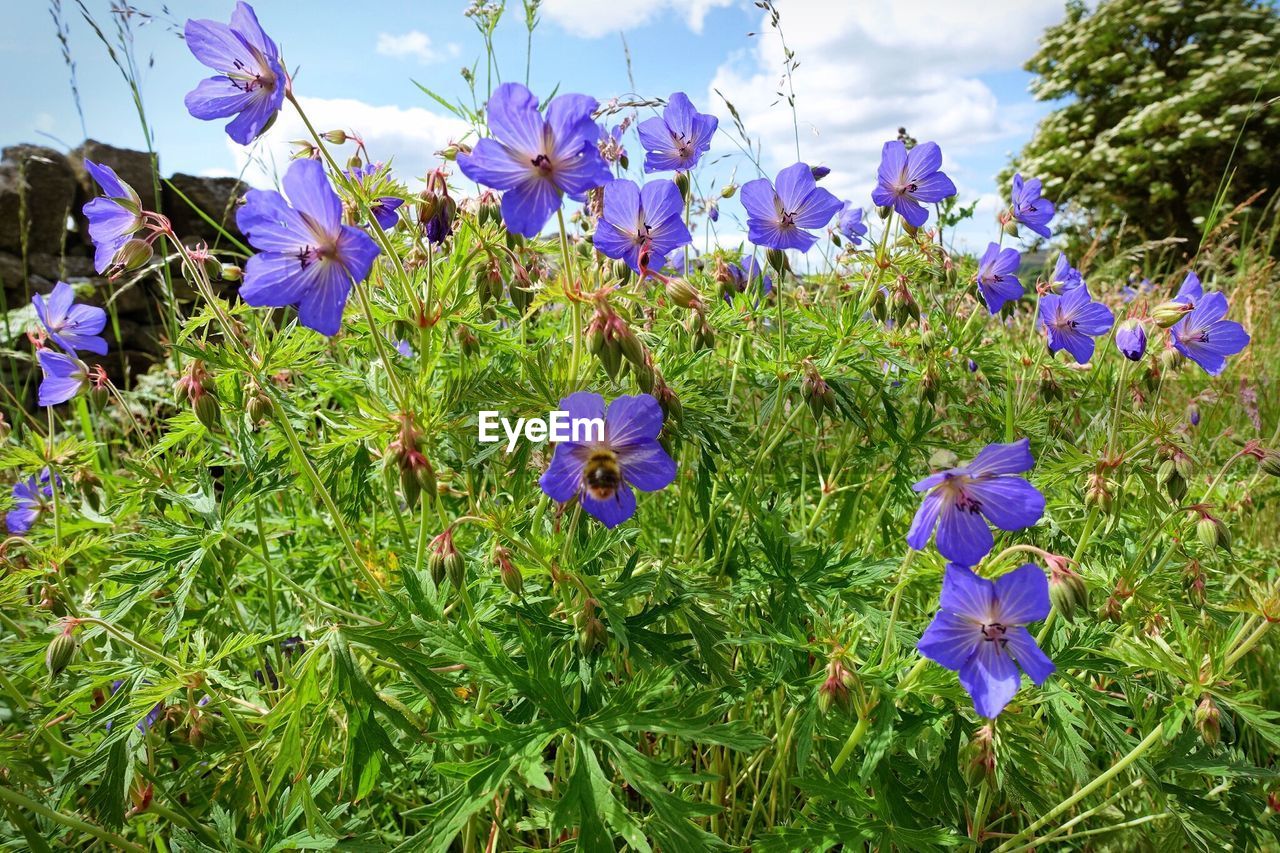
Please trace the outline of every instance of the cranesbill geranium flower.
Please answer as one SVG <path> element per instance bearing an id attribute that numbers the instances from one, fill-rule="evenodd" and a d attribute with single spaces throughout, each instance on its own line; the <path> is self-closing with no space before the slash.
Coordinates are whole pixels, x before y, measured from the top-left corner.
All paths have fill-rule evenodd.
<path id="1" fill-rule="evenodd" d="M 1024 626 L 1048 617 L 1051 607 L 1048 582 L 1041 568 L 1028 563 L 992 581 L 981 577 L 969 569 L 952 564 L 946 568 L 938 613 L 916 646 L 922 655 L 958 673 L 960 681 L 972 698 L 977 714 L 994 720 L 1014 697 L 1021 685 L 1020 667 L 1039 686 L 1057 669 Z"/>
<path id="2" fill-rule="evenodd" d="M 851 201 L 846 201 L 840 211 L 837 222 L 836 230 L 854 246 L 860 245 L 862 236 L 868 234 L 868 227 L 863 221 L 863 211 L 861 207 L 857 206 Z"/>
<path id="3" fill-rule="evenodd" d="M 777 176 L 776 187 L 764 178 L 752 180 L 741 187 L 741 201 L 748 214 L 748 239 L 757 245 L 780 250 L 793 249 L 808 251 L 817 241 L 818 237 L 804 229 L 824 228 L 843 204 L 828 190 L 818 187 L 809 166 L 804 163 L 797 163 L 783 169 Z"/>
<path id="4" fill-rule="evenodd" d="M 87 386 L 89 382 L 88 368 L 83 362 L 73 356 L 46 349 L 42 349 L 37 352 L 37 358 L 44 377 L 38 389 L 38 405 L 44 406 L 58 405 L 71 399 Z"/>
<path id="5" fill-rule="evenodd" d="M 990 550 L 995 540 L 987 522 L 1002 530 L 1013 531 L 1034 525 L 1043 514 L 1045 499 L 1037 489 L 1017 474 L 1030 470 L 1034 463 L 1026 438 L 1010 444 L 992 444 L 983 449 L 969 464 L 930 475 L 913 485 L 916 492 L 928 492 L 915 516 L 907 538 L 909 547 L 922 550 L 936 531 L 936 545 L 943 558 L 963 566 L 976 565 Z"/>
<path id="6" fill-rule="evenodd" d="M 504 192 L 501 202 L 502 219 L 510 231 L 529 237 L 537 235 L 560 206 L 562 193 L 577 201 L 585 201 L 587 191 L 611 181 L 611 174 L 597 147 L 599 129 L 591 116 L 599 103 L 593 98 L 578 94 L 559 95 L 547 105 L 545 119 L 538 109 L 538 99 L 524 86 L 517 83 L 504 83 L 497 88 L 488 102 L 487 117 L 492 138 L 480 139 L 470 153 L 460 153 L 456 159 L 463 173 L 476 182 Z"/>
<path id="7" fill-rule="evenodd" d="M 210 20 L 190 19 L 185 24 L 184 35 L 189 49 L 201 63 L 217 72 L 216 76 L 204 80 L 185 97 L 185 105 L 191 115 L 197 119 L 210 120 L 234 116 L 225 129 L 230 138 L 242 145 L 248 145 L 265 131 L 275 119 L 283 103 L 288 82 L 276 45 L 263 31 L 251 6 L 238 1 L 229 25 Z"/>
<path id="8" fill-rule="evenodd" d="M 640 188 L 630 180 L 615 180 L 605 184 L 603 191 L 603 214 L 594 236 L 594 246 L 607 257 L 624 260 L 638 274 L 651 269 L 661 269 L 667 255 L 691 242 L 692 238 L 682 218 L 683 203 L 678 187 L 670 180 L 651 181 Z"/>
<path id="9" fill-rule="evenodd" d="M 1063 292 L 1075 289 L 1085 285 L 1085 281 L 1081 273 L 1070 265 L 1064 252 L 1058 256 L 1050 281 Z"/>
<path id="10" fill-rule="evenodd" d="M 106 325 L 106 313 L 102 308 L 81 304 L 74 304 L 75 292 L 69 284 L 59 281 L 47 297 L 39 294 L 33 295 L 32 300 L 38 319 L 52 341 L 70 355 L 82 350 L 105 356 L 108 350 L 106 341 L 100 334 Z"/>
<path id="11" fill-rule="evenodd" d="M 398 210 L 404 203 L 403 199 L 392 196 L 377 197 L 369 202 L 369 209 L 376 222 L 384 230 L 394 227 L 398 220 Z M 357 167 L 348 171 L 348 175 L 354 180 L 362 184 L 376 175 L 380 169 L 382 165 L 370 163 L 362 167 Z"/>
<path id="12" fill-rule="evenodd" d="M 1044 294 L 1040 299 L 1039 322 L 1046 331 L 1050 352 L 1066 350 L 1082 365 L 1092 358 L 1095 347 L 1095 338 L 1109 331 L 1114 321 L 1114 314 L 1103 304 L 1092 300 L 1086 286 L 1066 290 L 1063 294 Z"/>
<path id="13" fill-rule="evenodd" d="M 1147 339 L 1145 326 L 1141 320 L 1131 318 L 1122 322 L 1117 328 L 1115 342 L 1118 350 L 1128 359 L 1134 361 L 1140 361 L 1146 351 Z"/>
<path id="14" fill-rule="evenodd" d="M 105 196 L 93 199 L 84 205 L 82 210 L 88 222 L 89 236 L 95 247 L 94 269 L 100 274 L 110 268 L 118 252 L 146 223 L 142 215 L 140 198 L 134 189 L 120 179 L 109 166 L 94 163 L 86 159 L 82 162 L 88 172 L 98 184 Z"/>
<path id="15" fill-rule="evenodd" d="M 380 249 L 362 229 L 342 224 L 342 205 L 318 161 L 306 159 L 292 162 L 282 182 L 289 200 L 274 190 L 250 190 L 237 213 L 237 225 L 253 247 L 260 251 L 247 261 L 239 294 L 247 304 L 257 307 L 297 306 L 300 324 L 326 335 L 337 334 L 353 281 L 365 280 Z"/>
<path id="16" fill-rule="evenodd" d="M 1251 339 L 1240 323 L 1224 319 L 1229 306 L 1225 297 L 1221 292 L 1214 292 L 1202 297 L 1193 309 L 1170 329 L 1173 346 L 1185 356 L 1195 362 L 1211 375 L 1218 375 L 1224 369 L 1226 357 L 1241 352 Z"/>
<path id="17" fill-rule="evenodd" d="M 957 190 L 950 178 L 940 171 L 941 155 L 939 146 L 932 142 L 918 144 L 908 151 L 902 141 L 894 140 L 884 144 L 878 175 L 878 185 L 872 192 L 872 199 L 877 206 L 894 208 L 912 227 L 921 227 L 928 218 L 928 212 L 920 202 L 934 203 L 956 194 Z"/>
<path id="18" fill-rule="evenodd" d="M 1055 208 L 1052 202 L 1042 197 L 1042 182 L 1038 179 L 1024 180 L 1020 174 L 1015 174 L 1012 185 L 1011 212 L 1014 221 L 1026 226 L 1041 237 L 1048 238 L 1052 235 L 1046 224 L 1054 217 Z"/>
<path id="19" fill-rule="evenodd" d="M 49 509 L 53 494 L 50 470 L 46 467 L 38 476 L 33 475 L 14 484 L 12 490 L 14 507 L 6 513 L 6 525 L 9 532 L 16 535 L 25 535 L 37 520 L 41 513 Z"/>
<path id="20" fill-rule="evenodd" d="M 671 95 L 661 117 L 648 118 L 637 126 L 637 132 L 646 154 L 643 168 L 645 172 L 670 171 L 686 171 L 693 168 L 703 153 L 709 150 L 711 140 L 718 126 L 718 120 L 714 115 L 698 113 L 685 93 L 678 92 Z"/>
<path id="21" fill-rule="evenodd" d="M 752 254 L 744 254 L 741 259 L 741 263 L 729 262 L 726 267 L 731 279 L 729 283 L 732 289 L 739 293 L 744 293 L 750 288 L 755 287 L 758 280 L 761 295 L 767 296 L 772 290 L 772 279 Z M 732 302 L 731 293 L 727 289 L 723 295 L 726 302 Z"/>
<path id="22" fill-rule="evenodd" d="M 996 314 L 1007 302 L 1019 300 L 1025 291 L 1016 275 L 1020 264 L 1020 253 L 1014 248 L 1001 249 L 997 243 L 991 242 L 980 260 L 975 280 L 991 314 Z"/>
<path id="23" fill-rule="evenodd" d="M 541 489 L 554 500 L 564 502 L 577 498 L 584 510 L 611 529 L 634 515 L 636 502 L 632 487 L 645 491 L 656 491 L 664 488 L 674 480 L 677 465 L 657 441 L 663 425 L 663 412 L 656 399 L 648 394 L 616 397 L 609 405 L 607 415 L 603 398 L 596 393 L 576 392 L 560 401 L 559 409 L 568 412 L 571 424 L 575 419 L 604 418 L 603 440 L 579 442 L 565 441 L 556 444 L 551 464 L 540 480 Z"/>

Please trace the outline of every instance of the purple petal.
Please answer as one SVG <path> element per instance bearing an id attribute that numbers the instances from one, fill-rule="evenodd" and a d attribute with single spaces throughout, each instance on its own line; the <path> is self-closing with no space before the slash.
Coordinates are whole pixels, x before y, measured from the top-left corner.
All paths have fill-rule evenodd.
<path id="1" fill-rule="evenodd" d="M 544 121 L 537 108 L 538 100 L 529 89 L 518 83 L 504 83 L 494 90 L 487 107 L 487 120 L 490 131 L 496 139 L 520 153 L 529 155 L 530 159 L 540 153 L 550 153 L 544 151 Z"/>
<path id="2" fill-rule="evenodd" d="M 993 582 L 981 577 L 967 567 L 950 563 L 945 570 L 940 600 L 940 608 L 967 618 L 972 622 L 983 624 L 991 621 L 995 608 L 996 587 Z"/>
<path id="3" fill-rule="evenodd" d="M 501 199 L 501 208 L 503 220 L 509 230 L 526 237 L 534 237 L 539 233 L 560 206 L 561 202 L 560 192 L 551 181 L 541 178 L 534 178 L 506 191 Z"/>
<path id="4" fill-rule="evenodd" d="M 665 488 L 673 482 L 677 473 L 676 463 L 657 441 L 646 441 L 617 448 L 618 460 L 622 470 L 624 480 L 642 491 L 651 492 Z"/>
<path id="5" fill-rule="evenodd" d="M 959 508 L 955 503 L 946 503 L 941 511 L 935 541 L 939 553 L 945 558 L 963 566 L 976 565 L 990 551 L 994 541 L 993 536 L 984 517 L 978 513 Z"/>
<path id="6" fill-rule="evenodd" d="M 913 519 L 911 527 L 906 538 L 908 545 L 915 550 L 924 550 L 932 536 L 937 523 L 942 504 L 942 496 L 936 491 L 925 496 Z"/>
<path id="7" fill-rule="evenodd" d="M 1035 525 L 1043 515 L 1046 500 L 1041 493 L 1027 481 L 1017 477 L 999 476 L 973 481 L 965 487 L 970 496 L 979 502 L 982 515 L 996 527 L 1006 531 L 1018 530 Z"/>
<path id="8" fill-rule="evenodd" d="M 655 398 L 648 394 L 640 394 L 633 396 L 619 396 L 610 403 L 606 419 L 606 441 L 612 447 L 617 448 L 656 440 L 662 429 L 664 417 L 661 407 Z"/>
<path id="9" fill-rule="evenodd" d="M 1027 563 L 997 578 L 994 583 L 996 606 L 995 621 L 1007 625 L 1024 625 L 1046 619 L 1051 609 L 1048 581 L 1043 570 L 1038 566 Z"/>
<path id="10" fill-rule="evenodd" d="M 1011 651 L 1017 663 L 1037 686 L 1041 685 L 1056 671 L 1056 667 L 1040 648 L 1033 637 L 1025 628 L 1015 627 L 1008 630 L 1006 635 L 1007 643 L 1006 651 Z"/>
<path id="11" fill-rule="evenodd" d="M 1008 444 L 991 444 L 978 453 L 965 469 L 973 476 L 1016 474 L 1030 470 L 1034 464 L 1034 459 L 1029 449 L 1029 439 L 1024 438 Z"/>
<path id="12" fill-rule="evenodd" d="M 634 493 L 630 487 L 624 483 L 611 498 L 600 500 L 593 498 L 585 489 L 580 496 L 580 503 L 585 511 L 603 523 L 606 527 L 611 529 L 630 518 L 636 510 L 636 499 Z"/>
<path id="13" fill-rule="evenodd" d="M 759 178 L 748 182 L 740 188 L 740 199 L 750 218 L 769 221 L 776 221 L 779 216 L 776 204 L 776 195 L 772 186 L 768 180 L 763 178 Z"/>
<path id="14" fill-rule="evenodd" d="M 460 153 L 457 157 L 457 163 L 463 174 L 477 183 L 499 190 L 509 190 L 527 181 L 536 174 L 529 160 L 520 155 L 514 150 L 492 139 L 480 139 L 470 154 Z"/>
<path id="15" fill-rule="evenodd" d="M 981 626 L 959 615 L 942 610 L 935 617 L 917 643 L 917 650 L 925 657 L 953 671 L 959 671 L 974 653 L 978 644 L 982 641 Z"/>
<path id="16" fill-rule="evenodd" d="M 306 158 L 294 161 L 289 167 L 282 181 L 288 200 L 296 210 L 306 215 L 328 235 L 334 234 L 341 224 L 342 203 L 330 184 L 322 164 L 316 160 Z"/>
<path id="17" fill-rule="evenodd" d="M 682 226 L 683 202 L 679 191 L 674 182 L 669 180 L 656 180 L 645 184 L 640 193 L 646 223 L 651 229 L 672 220 L 678 221 Z"/>
<path id="18" fill-rule="evenodd" d="M 582 445 L 568 442 L 556 443 L 551 464 L 539 479 L 539 484 L 545 494 L 553 500 L 562 503 L 569 501 L 582 491 L 585 466 L 589 450 Z"/>
<path id="19" fill-rule="evenodd" d="M 811 167 L 804 163 L 798 162 L 781 170 L 777 175 L 776 184 L 776 194 L 782 204 L 783 209 L 787 211 L 796 211 L 804 202 L 809 195 L 817 189 Z"/>
<path id="20" fill-rule="evenodd" d="M 996 718 L 1016 694 L 1020 685 L 1020 676 L 1018 668 L 997 642 L 982 642 L 968 661 L 959 671 L 959 680 L 973 699 L 975 711 L 981 716 L 990 719 Z"/>

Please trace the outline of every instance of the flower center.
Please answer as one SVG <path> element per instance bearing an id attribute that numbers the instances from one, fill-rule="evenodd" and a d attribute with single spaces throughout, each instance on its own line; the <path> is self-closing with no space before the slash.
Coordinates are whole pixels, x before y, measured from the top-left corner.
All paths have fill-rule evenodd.
<path id="1" fill-rule="evenodd" d="M 549 175 L 553 170 L 553 165 L 551 160 L 546 154 L 540 153 L 531 160 L 531 164 L 545 176 Z"/>
<path id="2" fill-rule="evenodd" d="M 981 628 L 983 636 L 983 640 L 987 642 L 999 642 L 1002 646 L 1008 642 L 1007 633 L 1008 628 L 1003 624 L 994 622 L 992 623 L 983 624 Z"/>

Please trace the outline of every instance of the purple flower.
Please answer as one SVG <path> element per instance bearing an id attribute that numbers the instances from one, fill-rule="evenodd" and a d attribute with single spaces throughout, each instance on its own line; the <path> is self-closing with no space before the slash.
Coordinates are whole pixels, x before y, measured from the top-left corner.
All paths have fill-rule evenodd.
<path id="1" fill-rule="evenodd" d="M 605 184 L 603 192 L 603 215 L 594 236 L 595 247 L 607 257 L 624 260 L 638 274 L 651 269 L 661 269 L 668 254 L 693 240 L 682 218 L 683 201 L 676 185 L 671 180 L 656 180 L 639 187 L 630 180 L 615 180 Z"/>
<path id="2" fill-rule="evenodd" d="M 939 146 L 932 142 L 920 143 L 908 151 L 902 141 L 895 140 L 884 143 L 878 175 L 878 185 L 872 192 L 872 200 L 877 206 L 894 208 L 912 227 L 920 227 L 928 220 L 928 211 L 920 204 L 937 202 L 956 194 L 957 190 L 950 178 L 940 171 L 941 155 Z"/>
<path id="3" fill-rule="evenodd" d="M 1024 626 L 1047 617 L 1051 609 L 1048 580 L 1037 565 L 1026 564 L 992 581 L 978 576 L 972 570 L 952 564 L 946 568 L 938 613 L 916 646 L 923 656 L 958 673 L 960 682 L 973 699 L 975 711 L 981 716 L 994 720 L 1014 697 L 1021 685 L 1020 667 L 1038 687 L 1057 669 Z"/>
<path id="4" fill-rule="evenodd" d="M 1055 209 L 1054 204 L 1042 196 L 1042 182 L 1038 179 L 1023 180 L 1021 174 L 1015 174 L 1012 186 L 1011 211 L 1014 221 L 1027 226 L 1030 230 L 1044 238 L 1048 238 L 1052 235 L 1046 224 L 1054 217 Z"/>
<path id="5" fill-rule="evenodd" d="M 669 485 L 675 478 L 676 464 L 656 440 L 663 427 L 663 412 L 655 398 L 647 394 L 616 397 L 609 406 L 607 416 L 603 399 L 598 393 L 576 392 L 560 401 L 559 409 L 567 412 L 571 423 L 579 419 L 599 418 L 604 420 L 603 440 L 556 443 L 552 462 L 540 480 L 541 489 L 555 501 L 565 502 L 578 498 L 584 510 L 611 529 L 634 515 L 636 502 L 632 487 L 645 491 L 657 491 Z"/>
<path id="6" fill-rule="evenodd" d="M 1226 357 L 1240 352 L 1250 341 L 1250 337 L 1241 324 L 1223 319 L 1228 309 L 1227 299 L 1219 291 L 1201 297 L 1193 309 L 1170 329 L 1173 346 L 1186 357 L 1194 361 L 1211 375 L 1218 375 L 1224 369 Z"/>
<path id="7" fill-rule="evenodd" d="M 726 266 L 731 278 L 729 285 L 739 293 L 744 293 L 759 282 L 760 293 L 766 297 L 772 290 L 772 279 L 761 266 L 753 255 L 746 254 L 741 257 L 741 263 L 729 262 Z M 732 303 L 731 293 L 727 291 L 723 293 L 726 302 Z M 758 296 L 755 303 L 758 304 Z"/>
<path id="8" fill-rule="evenodd" d="M 50 470 L 46 467 L 38 476 L 33 475 L 24 480 L 17 481 L 12 488 L 14 507 L 6 513 L 6 525 L 9 532 L 16 535 L 25 535 L 30 529 L 43 511 L 49 509 L 49 502 L 53 496 Z"/>
<path id="9" fill-rule="evenodd" d="M 86 159 L 84 163 L 85 168 L 101 188 L 104 197 L 95 198 L 85 204 L 82 210 L 88 222 L 89 236 L 95 247 L 95 269 L 100 275 L 110 267 L 117 253 L 145 224 L 141 209 L 140 199 L 135 190 L 121 180 L 109 166 L 96 164 Z"/>
<path id="10" fill-rule="evenodd" d="M 1016 275 L 1021 261 L 1019 252 L 1014 248 L 1001 249 L 997 243 L 991 242 L 980 260 L 975 280 L 991 314 L 995 316 L 1007 302 L 1016 301 L 1022 297 L 1024 290 Z"/>
<path id="11" fill-rule="evenodd" d="M 538 99 L 524 86 L 517 83 L 504 83 L 497 88 L 488 102 L 487 115 L 492 138 L 480 139 L 470 154 L 460 153 L 456 159 L 463 173 L 474 181 L 504 192 L 501 203 L 502 218 L 510 231 L 528 237 L 537 235 L 560 206 L 562 193 L 583 202 L 587 192 L 608 182 L 612 178 L 597 146 L 599 128 L 591 117 L 599 102 L 587 96 L 576 94 L 559 95 L 547 105 L 545 119 L 538 109 Z"/>
<path id="12" fill-rule="evenodd" d="M 603 159 L 608 163 L 619 163 L 624 170 L 628 167 L 628 155 L 622 143 L 622 139 L 626 129 L 623 123 L 615 126 L 610 130 L 601 125 L 599 129 L 599 137 L 597 145 Z"/>
<path id="13" fill-rule="evenodd" d="M 1114 321 L 1113 313 L 1104 305 L 1091 299 L 1087 287 L 1081 286 L 1066 291 L 1060 295 L 1048 293 L 1040 297 L 1039 322 L 1047 333 L 1050 352 L 1066 350 L 1081 364 L 1087 363 L 1092 357 L 1095 346 L 1094 338 L 1104 334 L 1110 329 Z"/>
<path id="14" fill-rule="evenodd" d="M 1058 256 L 1051 278 L 1051 283 L 1058 286 L 1064 292 L 1083 286 L 1085 282 L 1080 272 L 1072 267 L 1063 253 Z"/>
<path id="15" fill-rule="evenodd" d="M 672 170 L 685 171 L 693 168 L 703 153 L 709 150 L 711 140 L 718 126 L 718 119 L 713 115 L 697 113 L 686 93 L 677 92 L 671 95 L 662 116 L 645 120 L 637 126 L 637 132 L 646 154 L 643 166 L 645 173 Z"/>
<path id="16" fill-rule="evenodd" d="M 106 313 L 102 308 L 74 303 L 75 291 L 69 284 L 59 281 L 47 297 L 37 294 L 32 299 L 38 319 L 52 340 L 69 355 L 82 350 L 105 356 L 108 350 L 106 341 L 100 334 L 106 325 Z"/>
<path id="17" fill-rule="evenodd" d="M 1130 284 L 1125 285 L 1122 289 L 1122 297 L 1124 302 L 1128 303 L 1152 291 L 1154 286 L 1149 279 L 1143 278 L 1138 282 L 1136 287 L 1132 286 L 1132 282 L 1135 280 L 1136 276 L 1130 276 Z"/>
<path id="18" fill-rule="evenodd" d="M 362 281 L 367 277 L 380 250 L 369 235 L 359 228 L 342 224 L 342 205 L 318 161 L 306 159 L 293 161 L 282 181 L 289 200 L 274 190 L 250 190 L 237 213 L 237 226 L 259 253 L 248 260 L 239 294 L 250 306 L 297 306 L 300 324 L 326 335 L 337 334 L 353 280 Z"/>
<path id="19" fill-rule="evenodd" d="M 262 29 L 251 6 L 238 1 L 229 26 L 215 21 L 191 19 L 185 23 L 184 34 L 188 47 L 198 60 L 219 74 L 201 81 L 185 98 L 185 106 L 196 119 L 209 120 L 235 116 L 225 129 L 230 138 L 242 145 L 248 145 L 271 125 L 283 104 L 288 78 L 280 62 L 278 48 Z"/>
<path id="20" fill-rule="evenodd" d="M 88 367 L 82 362 L 73 356 L 41 348 L 37 353 L 37 358 L 44 375 L 38 390 L 38 405 L 43 406 L 51 406 L 61 404 L 75 397 L 88 383 Z"/>
<path id="21" fill-rule="evenodd" d="M 965 566 L 976 565 L 990 550 L 994 541 L 988 522 L 1003 530 L 1012 531 L 1035 525 L 1043 513 L 1046 499 L 1035 487 L 1017 475 L 1030 469 L 1035 464 L 1026 438 L 1013 443 L 988 445 L 967 465 L 933 474 L 913 485 L 916 492 L 927 492 L 915 516 L 907 538 L 909 546 L 917 550 L 924 549 L 936 529 L 936 545 L 940 554 L 949 561 Z"/>
<path id="22" fill-rule="evenodd" d="M 1128 359 L 1132 361 L 1140 361 L 1146 351 L 1147 341 L 1146 328 L 1140 320 L 1131 318 L 1120 323 L 1116 330 L 1115 341 L 1118 350 Z"/>
<path id="23" fill-rule="evenodd" d="M 408 340 L 401 339 L 396 343 L 395 348 L 398 354 L 404 358 L 408 359 L 414 357 L 415 352 Z"/>
<path id="24" fill-rule="evenodd" d="M 370 212 L 380 227 L 385 230 L 394 227 L 398 221 L 398 215 L 397 211 L 404 203 L 403 199 L 392 196 L 384 196 L 372 200 L 369 204 Z M 362 184 L 374 177 L 381 168 L 381 164 L 372 164 L 348 170 L 349 177 Z"/>
<path id="25" fill-rule="evenodd" d="M 836 230 L 854 246 L 860 245 L 861 237 L 868 233 L 868 226 L 863 223 L 863 210 L 851 201 L 846 201 L 841 209 L 837 218 Z"/>
<path id="26" fill-rule="evenodd" d="M 1177 294 L 1172 301 L 1188 305 L 1194 308 L 1204 296 L 1202 282 L 1194 272 L 1189 271 Z"/>
<path id="27" fill-rule="evenodd" d="M 165 708 L 164 702 L 157 702 L 135 726 L 138 731 L 145 733 L 157 723 L 163 715 Z M 116 679 L 110 686 L 110 694 L 114 696 L 125 684 L 124 679 Z M 112 728 L 112 722 L 108 721 L 105 727 L 108 731 Z M 145 679 L 140 683 L 144 686 L 150 686 L 150 682 Z M 207 704 L 207 696 L 200 701 L 201 705 Z"/>
<path id="28" fill-rule="evenodd" d="M 809 166 L 804 163 L 797 163 L 783 169 L 777 176 L 776 187 L 764 178 L 752 180 L 741 187 L 741 201 L 748 214 L 748 239 L 757 245 L 780 250 L 796 249 L 806 253 L 819 239 L 804 229 L 823 228 L 843 205 L 830 191 L 818 187 Z"/>

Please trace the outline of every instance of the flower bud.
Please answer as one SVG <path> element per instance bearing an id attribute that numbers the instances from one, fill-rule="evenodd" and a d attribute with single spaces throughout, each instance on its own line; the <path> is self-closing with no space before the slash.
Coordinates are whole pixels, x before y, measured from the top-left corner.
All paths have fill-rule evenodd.
<path id="1" fill-rule="evenodd" d="M 1162 328 L 1166 329 L 1174 325 L 1186 314 L 1192 310 L 1192 306 L 1186 303 L 1171 301 L 1167 301 L 1156 306 L 1151 313 L 1152 319 Z"/>
<path id="2" fill-rule="evenodd" d="M 230 282 L 237 282 L 242 280 L 243 276 L 243 271 L 241 267 L 233 264 L 222 264 L 220 272 L 220 276 L 222 280 Z"/>
<path id="3" fill-rule="evenodd" d="M 1116 345 L 1120 352 L 1128 359 L 1132 361 L 1139 361 L 1145 353 L 1147 344 L 1147 338 L 1145 328 L 1140 320 L 1130 318 L 1123 321 L 1117 328 L 1115 339 Z"/>
<path id="4" fill-rule="evenodd" d="M 737 185 L 732 183 L 722 188 L 720 195 L 722 199 L 730 199 L 737 193 L 738 187 Z"/>
<path id="5" fill-rule="evenodd" d="M 207 392 L 200 395 L 192 400 L 192 407 L 197 419 L 211 432 L 217 428 L 220 417 L 220 410 L 216 396 Z"/>
<path id="6" fill-rule="evenodd" d="M 1160 362 L 1162 370 L 1169 372 L 1175 371 L 1183 365 L 1185 358 L 1181 352 L 1172 347 L 1168 347 L 1160 352 Z"/>
<path id="7" fill-rule="evenodd" d="M 252 423 L 257 424 L 266 421 L 272 413 L 273 405 L 269 396 L 255 384 L 250 390 L 250 395 L 246 403 L 246 411 Z"/>
<path id="8" fill-rule="evenodd" d="M 675 176 L 674 181 L 682 199 L 686 201 L 689 199 L 690 187 L 690 176 L 688 171 L 678 171 Z"/>
<path id="9" fill-rule="evenodd" d="M 611 269 L 612 277 L 623 283 L 629 282 L 632 276 L 632 270 L 625 260 L 614 260 L 611 264 Z"/>
<path id="10" fill-rule="evenodd" d="M 51 680 L 57 677 L 70 663 L 77 648 L 77 643 L 72 633 L 74 629 L 74 623 L 68 622 L 60 633 L 53 638 L 47 647 L 45 659 L 45 665 Z"/>
<path id="11" fill-rule="evenodd" d="M 1113 496 L 1116 485 L 1102 474 L 1096 472 L 1090 475 L 1086 495 L 1086 502 L 1091 506 L 1095 506 L 1108 513 L 1112 505 Z"/>
<path id="12" fill-rule="evenodd" d="M 594 598 L 588 598 L 584 603 L 582 611 L 576 616 L 579 632 L 578 641 L 579 651 L 584 656 L 588 655 L 607 640 L 607 630 L 602 622 L 596 615 L 597 603 Z"/>
<path id="13" fill-rule="evenodd" d="M 1050 601 L 1067 622 L 1073 622 L 1077 609 L 1088 607 L 1088 589 L 1083 577 L 1068 566 L 1065 561 L 1053 564 L 1049 585 Z"/>
<path id="14" fill-rule="evenodd" d="M 784 274 L 789 269 L 789 265 L 785 251 L 778 249 L 769 249 L 766 253 L 766 262 L 772 269 L 780 275 Z"/>
<path id="15" fill-rule="evenodd" d="M 1260 466 L 1263 471 L 1271 476 L 1280 477 L 1280 451 L 1272 450 L 1266 450 L 1260 462 Z"/>
<path id="16" fill-rule="evenodd" d="M 346 133 L 340 129 L 326 131 L 322 134 L 323 138 L 332 144 L 339 145 L 345 144 L 348 138 Z"/>
<path id="17" fill-rule="evenodd" d="M 828 167 L 820 165 L 816 166 L 811 166 L 811 173 L 815 181 L 819 181 L 829 175 L 832 170 Z"/>
<path id="18" fill-rule="evenodd" d="M 500 545 L 494 547 L 493 558 L 499 569 L 501 582 L 514 595 L 521 596 L 523 591 L 523 578 L 522 574 L 512 561 L 510 550 Z"/>
<path id="19" fill-rule="evenodd" d="M 1003 223 L 1002 228 L 1005 235 L 1016 238 L 1018 235 L 1018 224 L 1016 220 L 1011 217 L 1007 217 Z"/>
<path id="20" fill-rule="evenodd" d="M 885 220 L 892 214 L 892 207 L 887 205 L 882 206 L 877 206 L 876 211 L 880 219 Z"/>
<path id="21" fill-rule="evenodd" d="M 145 266 L 152 259 L 153 251 L 151 244 L 145 240 L 133 238 L 127 241 L 120 247 L 112 258 L 111 265 L 127 272 L 135 271 Z"/>
<path id="22" fill-rule="evenodd" d="M 1205 694 L 1197 705 L 1194 714 L 1194 724 L 1205 744 L 1210 747 L 1216 746 L 1220 740 L 1221 734 L 1221 714 L 1216 704 L 1209 695 Z"/>
<path id="23" fill-rule="evenodd" d="M 1218 519 L 1206 514 L 1196 523 L 1196 534 L 1201 543 L 1208 548 L 1219 548 L 1228 552 L 1231 552 L 1231 539 L 1230 532 L 1226 525 Z"/>
<path id="24" fill-rule="evenodd" d="M 962 752 L 962 772 L 968 784 L 975 786 L 994 778 L 996 767 L 996 760 L 994 734 L 989 724 L 979 728 Z"/>
<path id="25" fill-rule="evenodd" d="M 675 304 L 683 308 L 690 309 L 695 308 L 701 304 L 700 296 L 696 288 L 686 279 L 678 277 L 673 277 L 668 279 L 665 285 L 665 291 L 669 299 Z"/>

